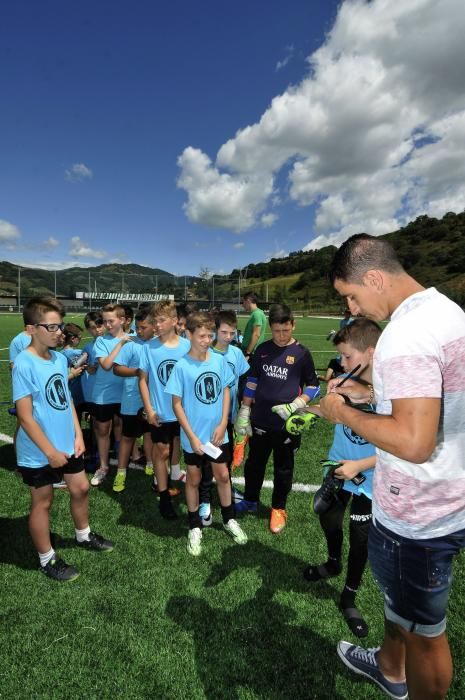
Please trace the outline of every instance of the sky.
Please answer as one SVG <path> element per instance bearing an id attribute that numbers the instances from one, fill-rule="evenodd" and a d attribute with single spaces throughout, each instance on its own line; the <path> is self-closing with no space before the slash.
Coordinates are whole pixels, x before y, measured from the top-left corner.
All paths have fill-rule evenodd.
<path id="1" fill-rule="evenodd" d="M 462 0 L 344 0 L 283 0 L 219 2 L 215 0 L 156 2 L 149 0 L 82 0 L 78 3 L 59 0 L 14 0 L 0 5 L 0 259 L 49 269 L 114 262 L 132 262 L 157 267 L 178 275 L 197 274 L 204 267 L 216 275 L 296 251 L 338 244 L 360 230 L 377 235 L 399 228 L 423 213 L 438 217 L 465 209 L 465 14 Z"/>

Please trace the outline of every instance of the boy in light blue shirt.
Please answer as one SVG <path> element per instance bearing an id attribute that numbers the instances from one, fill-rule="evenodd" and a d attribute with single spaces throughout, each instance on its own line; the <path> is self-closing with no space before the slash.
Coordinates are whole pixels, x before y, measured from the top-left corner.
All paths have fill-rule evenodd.
<path id="1" fill-rule="evenodd" d="M 171 373 L 165 391 L 172 395 L 173 409 L 181 427 L 181 440 L 187 472 L 185 492 L 189 519 L 188 552 L 195 557 L 201 554 L 202 523 L 199 513 L 199 488 L 202 466 L 206 461 L 211 464 L 217 487 L 221 508 L 224 528 L 237 544 L 245 544 L 248 538 L 235 520 L 228 466 L 230 459 L 230 449 L 228 443 L 227 426 L 230 407 L 230 386 L 234 384 L 234 376 L 227 362 L 221 355 L 210 350 L 216 324 L 210 313 L 194 312 L 186 320 L 186 332 L 192 346 L 187 355 L 180 359 Z"/>
<path id="2" fill-rule="evenodd" d="M 152 317 L 147 310 L 136 314 L 135 318 L 137 335 L 131 343 L 127 343 L 117 355 L 113 368 L 114 374 L 124 378 L 124 386 L 121 403 L 122 435 L 118 455 L 118 463 L 117 472 L 113 484 L 113 489 L 117 494 L 125 490 L 127 469 L 132 449 L 137 438 L 144 436 L 144 444 L 150 456 L 151 450 L 150 427 L 140 414 L 143 404 L 139 389 L 138 377 L 141 358 L 145 345 L 153 338 L 155 329 Z"/>
<path id="3" fill-rule="evenodd" d="M 31 338 L 30 334 L 26 331 L 22 331 L 14 337 L 10 343 L 9 348 L 9 363 L 10 369 L 12 369 L 17 356 L 25 349 L 29 346 L 31 342 Z"/>
<path id="4" fill-rule="evenodd" d="M 64 308 L 58 300 L 48 297 L 33 297 L 26 304 L 23 311 L 24 321 L 31 336 L 31 345 L 17 357 L 13 370 L 13 394 L 20 426 L 16 443 L 17 464 L 24 483 L 30 487 L 31 505 L 29 528 L 32 539 L 39 555 L 40 569 L 46 576 L 59 581 L 74 580 L 79 574 L 76 568 L 68 565 L 56 555 L 50 540 L 49 512 L 53 501 L 53 484 L 65 479 L 70 496 L 71 512 L 75 527 L 76 543 L 82 547 L 98 551 L 111 551 L 113 544 L 90 530 L 88 515 L 88 485 L 81 457 L 84 451 L 84 443 L 81 429 L 72 401 L 68 385 L 68 368 L 66 358 L 53 349 L 60 343 L 63 327 Z"/>
<path id="5" fill-rule="evenodd" d="M 110 438 L 113 418 L 120 416 L 121 401 L 123 389 L 123 378 L 113 374 L 113 365 L 119 352 L 126 343 L 132 342 L 133 338 L 124 332 L 125 314 L 124 308 L 117 304 L 108 304 L 102 308 L 102 315 L 107 334 L 96 339 L 95 346 L 95 353 L 98 363 L 98 367 L 93 389 L 92 402 L 92 408 L 99 455 L 100 465 L 93 476 L 90 482 L 92 486 L 99 486 L 105 479 L 109 470 L 109 458 Z"/>
<path id="6" fill-rule="evenodd" d="M 233 446 L 233 426 L 238 408 L 238 395 L 240 378 L 245 377 L 250 367 L 241 349 L 233 344 L 237 330 L 237 317 L 234 311 L 227 310 L 218 312 L 215 316 L 216 336 L 211 349 L 213 353 L 217 353 L 226 360 L 234 376 L 234 384 L 230 386 L 230 399 L 231 405 L 227 428 L 229 444 Z M 199 487 L 200 501 L 199 513 L 204 527 L 212 524 L 211 508 L 210 504 L 213 475 L 210 464 L 206 463 L 202 471 L 202 479 Z"/>
<path id="7" fill-rule="evenodd" d="M 154 305 L 152 312 L 157 337 L 147 343 L 141 356 L 139 379 L 139 386 L 146 416 L 151 429 L 153 463 L 160 497 L 159 508 L 161 516 L 166 519 L 173 519 L 177 517 L 171 502 L 171 494 L 168 485 L 168 464 L 174 441 L 179 438 L 179 424 L 173 411 L 171 398 L 164 390 L 171 373 L 176 364 L 188 351 L 190 347 L 189 341 L 176 335 L 177 313 L 174 301 L 163 300 Z"/>

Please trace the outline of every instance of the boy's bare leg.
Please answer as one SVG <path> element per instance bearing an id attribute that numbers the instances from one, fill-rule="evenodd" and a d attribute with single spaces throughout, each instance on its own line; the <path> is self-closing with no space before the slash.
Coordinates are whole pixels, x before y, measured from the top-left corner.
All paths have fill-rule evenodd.
<path id="1" fill-rule="evenodd" d="M 149 463 L 153 461 L 152 454 L 152 444 L 151 435 L 149 431 L 148 433 L 144 433 L 143 440 L 143 448 L 147 463 Z"/>
<path id="2" fill-rule="evenodd" d="M 68 487 L 70 495 L 70 509 L 76 530 L 83 530 L 89 526 L 89 513 L 88 502 L 89 484 L 84 471 L 73 474 L 64 474 L 64 479 Z"/>
<path id="3" fill-rule="evenodd" d="M 169 457 L 170 445 L 163 443 L 153 443 L 152 458 L 155 474 L 160 492 L 166 491 L 168 488 L 168 479 L 167 464 Z"/>
<path id="4" fill-rule="evenodd" d="M 31 496 L 31 508 L 29 518 L 29 529 L 32 540 L 37 551 L 42 554 L 49 552 L 52 547 L 50 537 L 49 511 L 53 501 L 53 488 L 50 484 L 39 488 L 30 488 Z"/>
<path id="5" fill-rule="evenodd" d="M 108 467 L 108 463 L 110 440 L 110 435 L 112 424 L 111 420 L 103 422 L 95 420 L 95 431 L 100 461 L 100 466 L 104 467 Z"/>
<path id="6" fill-rule="evenodd" d="M 191 514 L 199 510 L 199 486 L 201 478 L 201 469 L 194 465 L 186 465 L 187 473 L 185 488 L 185 496 L 188 510 Z"/>
<path id="7" fill-rule="evenodd" d="M 211 462 L 214 477 L 216 481 L 218 495 L 221 506 L 226 507 L 230 506 L 232 502 L 231 484 L 229 474 L 228 465 L 225 463 L 217 463 Z"/>
<path id="8" fill-rule="evenodd" d="M 121 439 L 122 435 L 122 420 L 120 416 L 116 415 L 114 415 L 113 420 L 113 430 L 114 440 L 119 443 Z"/>
<path id="9" fill-rule="evenodd" d="M 135 438 L 128 437 L 123 435 L 121 439 L 118 455 L 118 463 L 117 470 L 125 470 L 127 469 L 132 450 L 135 443 Z"/>

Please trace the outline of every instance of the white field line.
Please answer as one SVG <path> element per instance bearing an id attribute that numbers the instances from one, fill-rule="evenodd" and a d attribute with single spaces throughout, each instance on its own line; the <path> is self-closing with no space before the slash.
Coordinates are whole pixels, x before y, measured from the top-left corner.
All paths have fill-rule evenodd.
<path id="1" fill-rule="evenodd" d="M 306 484 L 300 483 L 294 483 L 292 487 L 292 491 L 307 493 L 314 493 L 319 487 L 319 485 Z M 0 433 L 0 441 L 8 444 L 12 444 L 13 440 L 10 436 Z M 243 486 L 245 482 L 244 477 L 233 477 L 231 481 L 235 484 Z M 268 488 L 273 488 L 273 482 L 270 480 L 265 480 L 263 483 L 263 487 Z M 143 467 L 134 467 L 132 467 L 138 469 L 143 471 Z M 110 460 L 111 463 L 114 460 Z"/>

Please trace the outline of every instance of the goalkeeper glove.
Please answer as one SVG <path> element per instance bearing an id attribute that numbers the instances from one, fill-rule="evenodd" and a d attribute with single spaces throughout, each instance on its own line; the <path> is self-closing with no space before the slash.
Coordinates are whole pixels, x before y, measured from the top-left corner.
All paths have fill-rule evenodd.
<path id="1" fill-rule="evenodd" d="M 250 420 L 251 406 L 241 405 L 234 425 L 234 430 L 238 436 L 252 436 L 252 429 Z"/>
<path id="2" fill-rule="evenodd" d="M 277 414 L 281 419 L 286 420 L 297 411 L 304 408 L 306 406 L 306 402 L 302 397 L 297 397 L 293 402 L 286 404 L 280 404 L 272 407 L 272 412 Z"/>
<path id="3" fill-rule="evenodd" d="M 303 413 L 295 414 L 288 418 L 285 425 L 287 432 L 293 435 L 299 435 L 306 430 L 314 426 L 318 420 L 318 416 L 312 413 L 308 412 L 309 413 Z"/>
<path id="4" fill-rule="evenodd" d="M 245 456 L 245 449 L 250 436 L 246 435 L 237 435 L 235 432 L 234 439 L 233 456 L 231 465 L 233 469 L 240 467 L 244 460 Z"/>

